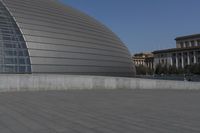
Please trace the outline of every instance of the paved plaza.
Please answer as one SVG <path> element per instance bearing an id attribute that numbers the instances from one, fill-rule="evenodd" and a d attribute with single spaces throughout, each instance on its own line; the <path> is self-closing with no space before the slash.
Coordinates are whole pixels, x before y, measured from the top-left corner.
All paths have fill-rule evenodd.
<path id="1" fill-rule="evenodd" d="M 12 92 L 0 93 L 0 133 L 200 133 L 200 91 L 195 90 L 191 91 L 181 90 L 71 90 L 69 91 L 57 91 L 35 92 Z"/>

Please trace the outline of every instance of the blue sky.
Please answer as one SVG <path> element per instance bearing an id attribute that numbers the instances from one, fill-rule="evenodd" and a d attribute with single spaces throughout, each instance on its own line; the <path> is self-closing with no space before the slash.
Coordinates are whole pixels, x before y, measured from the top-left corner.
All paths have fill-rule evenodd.
<path id="1" fill-rule="evenodd" d="M 134 53 L 146 51 L 151 51 L 155 50 L 175 47 L 175 43 L 174 38 L 178 36 L 200 33 L 200 0 L 59 0 L 64 3 L 72 6 L 86 13 L 95 18 L 104 24 L 117 34 L 126 45 L 129 49 L 131 53 Z"/>

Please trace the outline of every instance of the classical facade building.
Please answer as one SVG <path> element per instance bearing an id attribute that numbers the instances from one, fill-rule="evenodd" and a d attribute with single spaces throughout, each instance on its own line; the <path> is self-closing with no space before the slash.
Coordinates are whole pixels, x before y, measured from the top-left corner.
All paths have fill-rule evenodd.
<path id="1" fill-rule="evenodd" d="M 153 52 L 154 56 L 154 69 L 158 64 L 170 66 L 175 66 L 178 68 L 183 68 L 187 65 L 191 65 L 193 64 L 200 63 L 200 34 L 194 34 L 196 35 L 192 35 L 186 36 L 178 37 L 174 40 L 176 40 L 176 48 L 161 50 L 155 51 Z"/>
<path id="2" fill-rule="evenodd" d="M 140 66 L 141 65 L 149 68 L 152 69 L 154 65 L 153 66 L 154 58 L 154 57 L 152 53 L 137 53 L 139 54 L 135 54 L 132 58 L 135 65 L 136 66 Z"/>

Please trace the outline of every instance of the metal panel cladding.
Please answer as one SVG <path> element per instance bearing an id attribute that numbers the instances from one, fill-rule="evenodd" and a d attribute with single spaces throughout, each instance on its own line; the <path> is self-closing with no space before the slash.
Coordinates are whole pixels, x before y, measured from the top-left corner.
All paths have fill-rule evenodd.
<path id="1" fill-rule="evenodd" d="M 130 76 L 135 74 L 135 69 L 132 62 L 131 57 L 126 46 L 122 43 L 118 37 L 106 27 L 91 17 L 71 7 L 63 5 L 56 0 L 1 0 L 13 17 L 22 33 L 27 46 L 30 58 L 31 63 L 32 73 L 51 73 L 74 74 L 100 75 L 117 76 Z"/>

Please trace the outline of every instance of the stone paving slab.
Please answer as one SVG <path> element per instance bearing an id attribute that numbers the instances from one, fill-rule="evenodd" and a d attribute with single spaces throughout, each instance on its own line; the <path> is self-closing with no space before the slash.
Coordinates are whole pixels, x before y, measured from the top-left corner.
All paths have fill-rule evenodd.
<path id="1" fill-rule="evenodd" d="M 200 91 L 196 90 L 69 90 L 67 91 L 49 91 L 27 92 L 12 92 L 0 93 L 0 133 L 200 133 Z"/>

